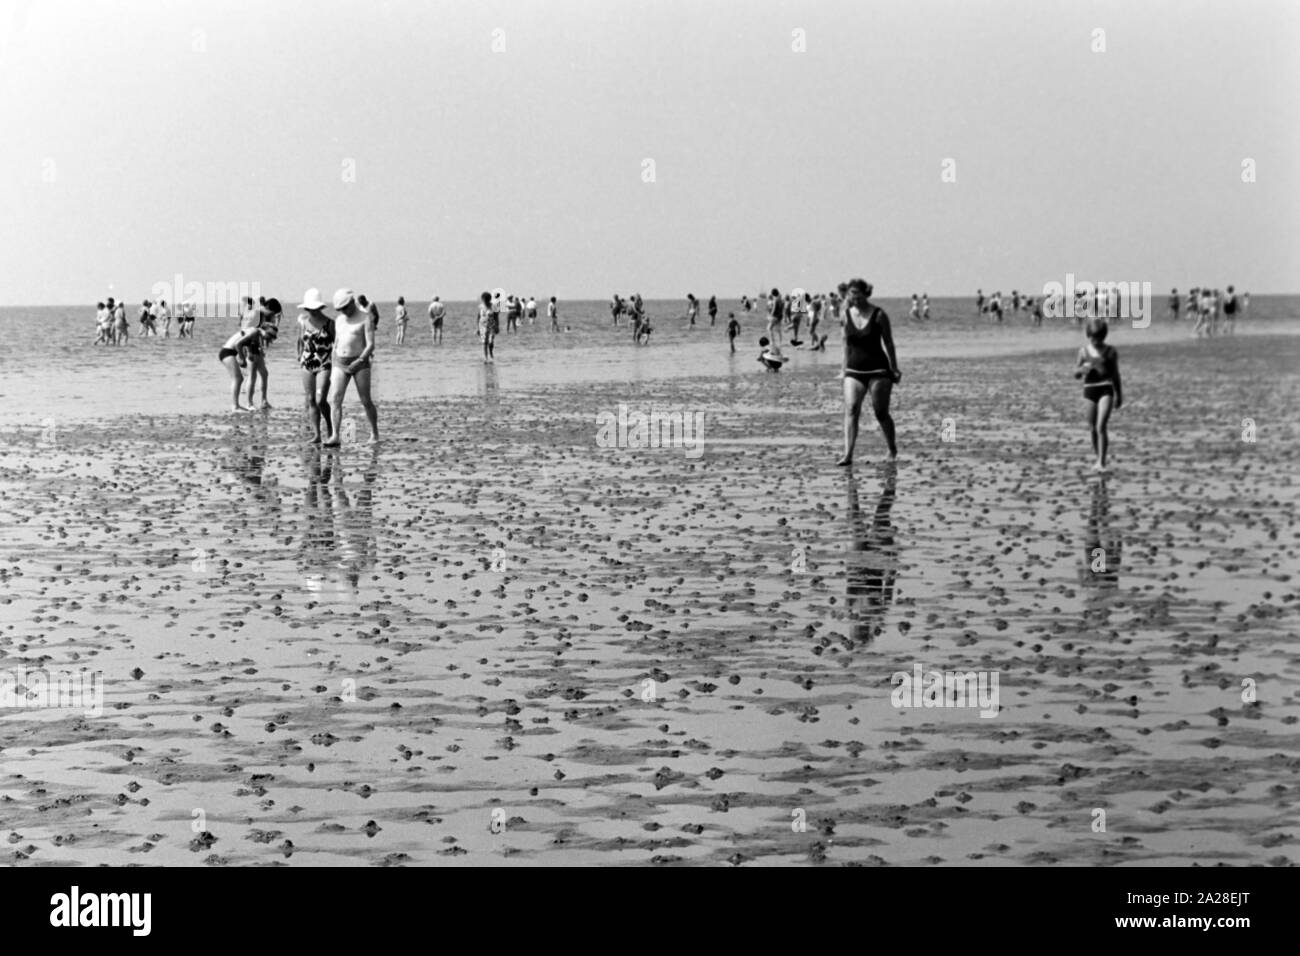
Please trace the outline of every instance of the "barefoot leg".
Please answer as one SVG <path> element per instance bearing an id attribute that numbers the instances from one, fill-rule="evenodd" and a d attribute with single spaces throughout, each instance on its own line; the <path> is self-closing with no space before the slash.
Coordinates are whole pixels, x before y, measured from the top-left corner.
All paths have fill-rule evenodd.
<path id="1" fill-rule="evenodd" d="M 844 454 L 837 464 L 847 465 L 851 462 L 858 434 L 861 407 L 866 394 L 866 387 L 857 379 L 846 376 L 843 380 L 844 410 L 843 428 L 844 438 Z"/>

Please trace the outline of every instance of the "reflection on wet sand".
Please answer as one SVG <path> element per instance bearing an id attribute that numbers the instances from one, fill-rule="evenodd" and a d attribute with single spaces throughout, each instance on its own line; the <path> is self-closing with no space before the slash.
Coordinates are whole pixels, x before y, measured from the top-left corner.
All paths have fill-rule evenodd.
<path id="1" fill-rule="evenodd" d="M 1084 585 L 1108 590 L 1117 588 L 1122 554 L 1122 532 L 1111 525 L 1108 491 L 1105 476 L 1091 483 L 1089 508 L 1085 524 L 1085 545 L 1081 577 Z"/>
<path id="2" fill-rule="evenodd" d="M 250 421 L 248 431 L 233 434 L 225 440 L 225 451 L 221 460 L 222 467 L 238 480 L 231 488 L 238 503 L 250 505 L 259 515 L 249 517 L 262 523 L 278 521 L 281 509 L 280 495 L 275 478 L 266 474 L 268 455 L 268 429 L 265 420 Z"/>
<path id="3" fill-rule="evenodd" d="M 478 378 L 478 392 L 483 400 L 483 413 L 486 420 L 491 421 L 495 419 L 499 410 L 500 401 L 499 383 L 495 364 L 485 364 L 480 367 Z"/>
<path id="4" fill-rule="evenodd" d="M 361 468 L 362 484 L 350 494 L 346 485 L 346 454 L 335 448 L 325 449 L 317 444 L 303 447 L 302 457 L 306 477 L 298 562 L 306 590 L 323 592 L 327 590 L 339 601 L 355 602 L 359 599 L 360 573 L 375 568 L 378 552 L 374 515 L 373 493 L 378 474 L 378 446 L 370 446 Z"/>
<path id="5" fill-rule="evenodd" d="M 1080 575 L 1083 587 L 1092 589 L 1086 600 L 1085 618 L 1095 618 L 1097 623 L 1106 623 L 1109 617 L 1110 601 L 1119 590 L 1119 573 L 1122 555 L 1122 532 L 1112 525 L 1106 476 L 1102 475 L 1091 483 L 1089 503 L 1084 532 L 1084 551 Z"/>
<path id="6" fill-rule="evenodd" d="M 896 471 L 891 468 L 887 473 L 869 525 L 860 507 L 858 483 L 852 472 L 847 477 L 847 510 L 850 535 L 849 550 L 846 557 L 846 601 L 851 641 L 869 641 L 882 630 L 884 617 L 894 597 L 898 566 L 898 548 L 895 541 L 895 529 L 890 520 L 890 513 L 896 498 Z"/>

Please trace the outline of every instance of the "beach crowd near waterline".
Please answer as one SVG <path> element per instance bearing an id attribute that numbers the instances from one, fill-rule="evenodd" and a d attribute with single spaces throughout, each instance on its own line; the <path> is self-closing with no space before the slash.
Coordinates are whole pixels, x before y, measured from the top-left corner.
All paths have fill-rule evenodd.
<path id="1" fill-rule="evenodd" d="M 1049 283 L 1048 291 L 1038 297 L 1014 290 L 1005 300 L 1000 290 L 988 295 L 979 289 L 974 296 L 975 313 L 997 323 L 1020 312 L 1028 313 L 1036 326 L 1045 318 L 1071 318 L 1077 326 L 1090 317 L 1117 318 L 1123 311 L 1127 290 L 1118 293 L 1114 288 L 1128 283 L 1080 283 L 1076 290 L 1071 281 L 1062 292 L 1061 283 Z M 775 288 L 772 292 L 738 296 L 743 317 L 748 317 L 763 303 L 768 317 L 778 316 L 780 331 L 796 342 L 805 321 L 815 344 L 817 324 L 828 318 L 841 325 L 841 292 L 811 293 L 798 289 L 781 295 Z M 1181 297 L 1176 287 L 1170 291 L 1166 310 L 1169 318 L 1194 320 L 1196 334 L 1230 333 L 1236 317 L 1246 315 L 1250 305 L 1250 293 L 1237 294 L 1231 284 L 1225 290 L 1192 287 Z M 139 337 L 170 337 L 173 320 L 177 325 L 177 337 L 191 337 L 200 306 L 194 301 L 181 302 L 174 313 L 165 298 L 142 301 L 137 317 Z M 496 327 L 513 333 L 523 324 L 534 325 L 539 316 L 538 298 L 509 295 L 499 289 L 487 294 L 487 316 L 496 316 Z M 97 303 L 95 344 L 128 344 L 130 336 L 126 303 L 110 297 Z M 625 298 L 615 292 L 608 305 L 614 326 L 626 316 L 635 341 L 645 344 L 653 327 L 640 293 Z M 427 308 L 432 341 L 440 345 L 448 309 L 441 296 L 433 296 Z M 398 296 L 393 315 L 395 346 L 404 344 L 411 315 L 404 296 Z M 912 293 L 907 317 L 924 321 L 931 319 L 930 295 Z M 702 323 L 700 298 L 688 293 L 681 319 L 690 328 Z M 552 295 L 545 305 L 550 332 L 571 331 L 560 323 L 559 301 Z M 265 310 L 267 297 L 244 297 L 233 311 L 245 324 L 254 305 Z M 226 310 L 223 294 L 217 294 L 213 306 L 203 309 L 202 318 L 220 318 Z M 715 327 L 719 313 L 718 297 L 711 294 L 705 307 L 710 327 Z M 376 324 L 380 322 L 379 308 L 362 295 Z M 485 331 L 485 323 L 474 326 L 481 339 Z"/>
<path id="2" fill-rule="evenodd" d="M 742 317 L 765 306 L 766 334 L 759 339 L 758 363 L 769 372 L 779 372 L 790 359 L 781 346 L 824 352 L 829 335 L 821 328 L 839 328 L 844 338 L 844 449 L 838 464 L 852 464 L 862 405 L 869 404 L 884 436 L 890 461 L 898 456 L 890 409 L 890 391 L 901 379 L 887 314 L 867 301 L 871 284 L 859 279 L 824 294 L 797 289 L 739 297 Z M 318 289 L 311 289 L 299 305 L 296 355 L 301 374 L 309 439 L 330 446 L 342 444 L 342 404 L 349 385 L 353 382 L 369 427 L 371 443 L 379 440 L 379 411 L 372 394 L 372 373 L 379 339 L 380 309 L 366 297 L 341 288 L 333 299 L 337 317 L 328 317 Z M 1014 289 L 1005 306 L 1000 291 L 987 298 L 979 289 L 974 300 L 976 314 L 1000 325 L 1008 314 L 1029 313 L 1034 328 L 1042 325 L 1044 317 L 1072 319 L 1086 333 L 1074 374 L 1082 380 L 1095 470 L 1107 470 L 1108 419 L 1123 403 L 1116 351 L 1105 343 L 1108 318 L 1136 316 L 1135 329 L 1150 323 L 1150 283 L 1076 283 L 1071 273 L 1065 285 L 1049 282 L 1042 297 L 1024 296 Z M 279 335 L 283 311 L 278 299 L 247 296 L 241 302 L 239 330 L 225 342 L 218 356 L 230 375 L 231 411 L 252 411 L 260 383 L 261 409 L 270 409 L 265 354 Z M 477 330 L 485 365 L 495 363 L 497 337 L 538 321 L 538 299 L 508 294 L 500 288 L 482 294 L 477 304 Z M 1238 297 L 1230 284 L 1226 294 L 1198 288 L 1188 293 L 1186 317 L 1196 320 L 1192 335 L 1230 334 L 1249 303 L 1249 294 Z M 614 295 L 608 306 L 613 327 L 626 317 L 634 344 L 648 345 L 653 328 L 643 297 Z M 689 293 L 681 319 L 683 328 L 694 329 L 706 312 L 710 327 L 716 326 L 720 308 L 715 294 L 705 302 Z M 140 313 L 141 334 L 169 335 L 171 314 L 164 299 L 156 305 L 146 300 Z M 98 342 L 111 342 L 125 318 L 122 304 L 101 302 Z M 433 343 L 440 346 L 449 312 L 439 296 L 434 296 L 427 309 Z M 410 314 L 404 297 L 399 297 L 394 311 L 395 347 L 406 343 Z M 929 294 L 913 295 L 908 319 L 924 323 L 930 318 Z M 195 304 L 187 301 L 178 311 L 180 336 L 193 335 Z M 561 322 L 558 298 L 551 296 L 545 307 L 551 333 L 570 331 Z M 734 312 L 728 312 L 725 331 L 733 355 L 742 325 Z M 1169 299 L 1169 317 L 1178 320 L 1181 303 L 1175 288 Z M 240 402 L 246 380 L 248 405 Z"/>

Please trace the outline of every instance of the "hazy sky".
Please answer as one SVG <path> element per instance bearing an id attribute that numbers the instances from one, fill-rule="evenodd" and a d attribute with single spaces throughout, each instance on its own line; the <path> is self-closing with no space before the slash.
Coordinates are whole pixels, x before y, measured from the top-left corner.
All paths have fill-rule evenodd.
<path id="1" fill-rule="evenodd" d="M 735 295 L 765 286 L 823 288 L 851 275 L 866 275 L 883 295 L 1037 289 L 1050 279 L 1151 280 L 1156 287 L 1233 283 L 1257 293 L 1300 289 L 1300 2 L 1240 0 L 1149 2 L 766 0 L 513 0 L 498 2 L 0 0 L 0 110 L 7 130 L 0 158 L 0 304 L 75 303 L 115 293 L 137 301 L 156 281 L 247 282 L 295 303 L 304 288 L 348 285 L 382 299 L 468 298 L 487 287 L 574 299 L 637 291 L 648 297 Z M 955 161 L 956 182 L 941 181 L 944 159 Z M 1256 182 L 1242 182 L 1244 159 L 1254 159 Z"/>

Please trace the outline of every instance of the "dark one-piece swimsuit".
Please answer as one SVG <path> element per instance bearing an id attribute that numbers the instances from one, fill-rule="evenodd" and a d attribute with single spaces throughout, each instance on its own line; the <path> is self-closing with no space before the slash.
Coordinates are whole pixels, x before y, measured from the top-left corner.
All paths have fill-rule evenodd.
<path id="1" fill-rule="evenodd" d="M 860 328 L 855 325 L 851 316 L 846 317 L 846 351 L 844 377 L 856 379 L 869 389 L 872 379 L 884 379 L 892 382 L 891 366 L 884 347 L 879 318 L 883 314 L 877 307 L 872 306 L 865 326 Z"/>

